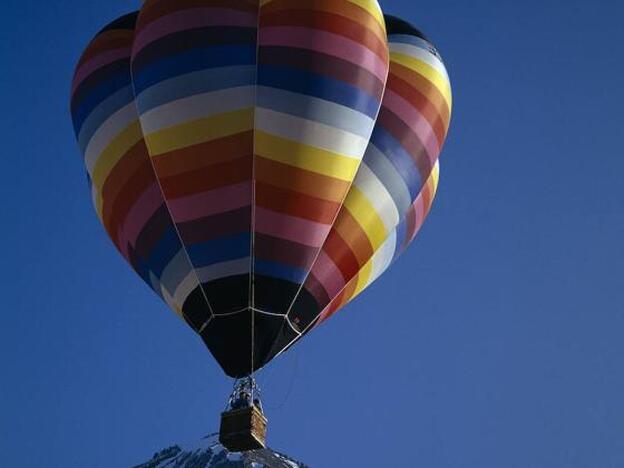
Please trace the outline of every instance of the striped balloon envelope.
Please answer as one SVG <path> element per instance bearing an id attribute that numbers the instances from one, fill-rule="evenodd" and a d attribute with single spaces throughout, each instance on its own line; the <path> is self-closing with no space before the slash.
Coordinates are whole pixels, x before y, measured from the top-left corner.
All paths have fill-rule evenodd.
<path id="1" fill-rule="evenodd" d="M 438 159 L 450 122 L 451 92 L 448 76 L 438 52 L 420 32 L 400 19 L 384 15 L 375 0 L 147 0 L 139 11 L 114 21 L 97 34 L 78 61 L 72 86 L 71 112 L 77 140 L 82 151 L 96 212 L 112 241 L 135 271 L 202 339 L 228 376 L 243 377 L 262 367 L 370 285 L 412 241 L 432 205 L 439 174 Z"/>

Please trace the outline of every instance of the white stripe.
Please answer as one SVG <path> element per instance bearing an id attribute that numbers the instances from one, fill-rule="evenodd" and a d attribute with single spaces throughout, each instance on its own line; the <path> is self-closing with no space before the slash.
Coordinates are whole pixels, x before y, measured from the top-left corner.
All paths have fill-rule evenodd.
<path id="1" fill-rule="evenodd" d="M 387 232 L 395 228 L 399 221 L 400 217 L 398 210 L 390 194 L 382 183 L 365 163 L 362 163 L 358 171 L 354 184 L 356 188 L 362 192 L 374 208 L 377 214 L 383 222 Z"/>
<path id="2" fill-rule="evenodd" d="M 368 140 L 360 136 L 332 126 L 264 108 L 258 108 L 256 112 L 255 127 L 270 134 L 310 146 L 336 153 L 354 159 L 361 160 L 368 144 Z"/>
<path id="3" fill-rule="evenodd" d="M 173 310 L 176 314 L 176 315 L 183 319 L 184 318 L 181 312 L 182 306 L 181 304 L 176 303 L 175 299 L 171 295 L 165 288 L 165 287 L 161 285 L 161 289 L 162 297 L 172 311 Z"/>
<path id="4" fill-rule="evenodd" d="M 106 119 L 129 103 L 134 102 L 134 96 L 131 84 L 104 99 L 101 103 L 94 108 L 82 124 L 78 138 L 79 144 L 83 154 L 89 141 L 97 130 Z"/>
<path id="5" fill-rule="evenodd" d="M 98 217 L 102 223 L 102 215 L 100 212 L 100 207 L 98 206 L 99 190 L 95 185 L 96 184 L 92 184 L 91 189 L 91 199 L 96 212 Z"/>
<path id="6" fill-rule="evenodd" d="M 140 113 L 144 113 L 154 108 L 164 104 L 188 97 L 229 88 L 249 86 L 255 83 L 256 66 L 242 65 L 207 69 L 173 77 L 157 83 L 143 90 L 136 98 L 137 107 Z"/>
<path id="7" fill-rule="evenodd" d="M 301 94 L 263 86 L 257 86 L 257 106 L 271 109 L 309 120 L 315 121 L 359 135 L 368 140 L 374 127 L 375 121 L 368 116 L 346 106 L 311 96 Z"/>
<path id="8" fill-rule="evenodd" d="M 192 96 L 167 103 L 148 111 L 141 115 L 140 121 L 144 134 L 146 135 L 187 122 L 199 119 L 208 118 L 219 114 L 254 107 L 255 87 L 245 86 L 243 87 L 231 88 Z"/>
<path id="9" fill-rule="evenodd" d="M 370 143 L 365 156 L 364 161 L 373 168 L 377 178 L 383 183 L 384 187 L 389 188 L 389 192 L 397 198 L 396 202 L 398 207 L 399 212 L 403 212 L 408 209 L 412 202 L 411 194 L 408 187 L 395 166 L 385 153 L 381 152 L 373 143 Z"/>
<path id="10" fill-rule="evenodd" d="M 184 249 L 180 249 L 180 251 L 174 256 L 163 270 L 161 277 L 161 283 L 173 294 L 178 286 L 192 270 L 192 267 L 189 261 L 186 253 Z"/>
<path id="11" fill-rule="evenodd" d="M 134 102 L 132 102 L 122 108 L 111 116 L 99 127 L 90 140 L 85 151 L 85 165 L 89 174 L 92 174 L 94 168 L 97 163 L 99 158 L 115 137 L 116 137 L 132 123 L 138 120 L 138 118 Z"/>
<path id="12" fill-rule="evenodd" d="M 403 54 L 419 60 L 431 66 L 444 76 L 447 81 L 450 82 L 447 70 L 442 61 L 432 53 L 422 48 L 412 44 L 402 43 L 389 43 L 390 51 Z"/>
<path id="13" fill-rule="evenodd" d="M 384 273 L 389 267 L 392 262 L 396 246 L 397 238 L 396 230 L 393 230 L 385 241 L 375 253 L 372 258 L 373 264 L 372 272 L 368 282 L 367 287 Z"/>
<path id="14" fill-rule="evenodd" d="M 191 271 L 180 284 L 176 289 L 174 296 L 174 301 L 179 304 L 184 304 L 184 303 L 188 297 L 199 285 L 194 271 Z"/>
<path id="15" fill-rule="evenodd" d="M 245 257 L 247 258 L 238 259 L 220 263 L 197 269 L 196 272 L 198 277 L 202 284 L 218 279 L 239 275 L 250 274 L 250 257 Z"/>

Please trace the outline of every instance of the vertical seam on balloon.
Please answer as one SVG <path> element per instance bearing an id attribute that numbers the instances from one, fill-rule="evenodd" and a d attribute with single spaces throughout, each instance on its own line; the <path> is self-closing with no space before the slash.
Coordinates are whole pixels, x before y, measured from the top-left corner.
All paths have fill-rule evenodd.
<path id="1" fill-rule="evenodd" d="M 364 267 L 361 267 L 356 274 L 351 277 L 334 297 L 335 298 L 339 297 L 347 288 L 356 277 L 363 271 Z M 332 301 L 325 306 L 325 307 L 311 322 L 304 330 L 301 334 L 304 334 L 318 322 L 318 320 L 325 310 L 330 306 Z M 395 227 L 384 240 L 384 244 L 396 228 L 407 217 L 414 203 L 412 203 L 400 219 L 399 223 Z M 300 337 L 294 339 L 278 353 L 277 352 L 276 357 L 280 355 L 297 341 Z M 426 182 L 421 187 L 419 193 L 419 197 L 433 173 L 433 168 L 426 179 Z M 409 242 L 412 242 L 422 227 L 417 229 L 412 238 Z M 423 222 L 430 213 L 431 207 L 430 207 L 425 214 L 423 218 Z M 351 296 L 343 305 L 343 306 L 349 303 L 356 296 Z M 375 251 L 363 266 L 365 266 L 368 261 L 372 260 L 377 251 Z M 393 264 L 398 258 L 398 256 L 391 259 L 391 261 L 388 267 Z M 431 203 L 432 207 L 435 198 L 435 193 Z M 377 278 L 368 284 L 369 285 L 373 283 Z M 407 248 L 407 244 L 403 249 L 403 251 Z M 439 164 L 439 157 L 436 163 Z"/>
<path id="2" fill-rule="evenodd" d="M 350 183 L 349 188 L 346 192 L 339 209 L 336 214 L 333 220 L 329 231 L 317 253 L 310 267 L 291 303 L 286 313 L 287 318 L 292 309 L 315 265 L 325 245 L 333 227 L 340 214 L 344 208 L 344 203 L 347 197 L 350 192 L 367 150 L 365 150 L 355 175 Z M 291 346 L 297 341 L 317 322 L 323 311 L 322 309 L 307 326 L 300 332 L 296 330 L 288 320 L 289 324 L 295 331 L 298 335 L 279 351 L 275 356 L 276 357 Z M 380 97 L 380 102 L 369 137 L 369 142 L 379 116 L 383 103 L 383 101 L 387 87 L 387 81 L 390 69 L 390 57 L 388 52 L 385 84 Z M 386 33 L 386 43 L 389 49 L 389 44 Z"/>
<path id="3" fill-rule="evenodd" d="M 198 274 L 185 245 L 164 193 L 160 179 L 152 158 L 142 125 L 141 118 L 141 114 L 137 104 L 137 96 L 134 81 L 133 67 L 134 55 L 134 38 L 136 38 L 137 27 L 139 23 L 141 13 L 139 13 L 134 31 L 133 45 L 130 60 L 130 73 L 134 98 L 133 102 L 137 113 L 139 124 L 145 145 L 148 151 L 148 158 L 166 208 L 182 248 L 197 281 L 198 286 L 202 294 L 209 309 L 210 316 L 203 325 L 199 328 L 198 333 L 203 332 L 215 315 L 209 300 L 204 290 Z M 187 317 L 183 310 L 183 303 L 181 307 L 182 314 L 186 319 Z M 191 323 L 189 319 L 189 324 Z"/>
<path id="4" fill-rule="evenodd" d="M 340 207 L 337 211 L 331 223 L 329 231 L 310 266 L 310 267 L 291 303 L 286 313 L 287 318 L 292 309 L 315 265 L 325 245 L 333 227 L 340 214 L 344 208 L 344 203 L 352 188 L 367 150 L 365 149 L 355 174 L 349 185 L 341 202 Z M 383 104 L 384 97 L 387 87 L 387 81 L 389 74 L 390 58 L 388 53 L 385 84 L 380 97 L 379 105 L 371 129 L 371 135 L 369 135 L 369 142 Z M 293 342 L 300 338 L 318 318 L 321 314 L 320 312 L 302 332 L 297 332 L 298 336 L 293 341 Z"/>
<path id="5" fill-rule="evenodd" d="M 250 374 L 253 378 L 254 368 L 255 326 L 255 231 L 256 201 L 256 183 L 255 178 L 256 166 L 256 126 L 258 93 L 259 55 L 260 42 L 260 19 L 261 5 L 260 0 L 257 0 L 257 7 L 256 30 L 256 59 L 255 63 L 256 69 L 255 73 L 254 100 L 253 104 L 254 120 L 254 124 L 252 148 L 252 163 L 251 182 L 252 194 L 251 205 L 250 260 L 249 287 L 248 305 L 251 315 L 251 361 Z"/>
<path id="6" fill-rule="evenodd" d="M 198 286 L 210 311 L 210 316 L 200 328 L 200 332 L 203 331 L 214 317 L 215 315 L 211 305 L 205 292 L 194 264 L 189 254 L 181 235 L 176 222 L 174 218 L 163 190 L 161 182 L 155 168 L 151 155 L 148 155 L 150 162 L 153 171 L 166 208 L 180 243 L 194 275 L 197 281 Z M 183 315 L 186 316 L 182 310 Z M 140 123 L 140 117 L 139 119 L 139 125 Z"/>

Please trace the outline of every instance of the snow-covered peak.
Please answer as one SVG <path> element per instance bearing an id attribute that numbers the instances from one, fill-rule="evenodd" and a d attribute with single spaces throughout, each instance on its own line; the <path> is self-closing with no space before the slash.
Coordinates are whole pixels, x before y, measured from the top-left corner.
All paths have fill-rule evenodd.
<path id="1" fill-rule="evenodd" d="M 193 444 L 181 445 L 175 445 L 156 453 L 150 461 L 135 467 L 136 468 L 267 468 L 308 468 L 307 466 L 284 455 L 270 449 L 257 450 L 243 453 L 229 453 L 218 441 L 218 434 L 212 434 Z"/>

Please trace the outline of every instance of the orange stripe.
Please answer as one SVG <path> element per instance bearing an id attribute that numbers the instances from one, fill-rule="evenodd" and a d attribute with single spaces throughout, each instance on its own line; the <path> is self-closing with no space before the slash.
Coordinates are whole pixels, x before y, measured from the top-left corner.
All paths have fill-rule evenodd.
<path id="1" fill-rule="evenodd" d="M 117 233 L 118 227 L 124 223 L 130 211 L 136 202 L 145 191 L 156 182 L 154 177 L 152 167 L 147 160 L 132 176 L 119 195 L 114 201 L 110 210 L 110 217 L 104 221 L 107 228 L 112 230 L 111 239 L 117 239 Z"/>
<path id="2" fill-rule="evenodd" d="M 360 268 L 370 259 L 374 252 L 372 245 L 366 233 L 348 210 L 343 209 L 338 219 L 333 228 L 343 238 L 358 260 Z"/>
<path id="3" fill-rule="evenodd" d="M 333 202 L 341 203 L 350 187 L 350 183 L 323 175 L 304 170 L 264 158 L 256 155 L 255 162 L 255 177 L 256 181 L 262 182 L 273 186 L 303 194 L 308 196 Z"/>
<path id="4" fill-rule="evenodd" d="M 131 46 L 134 38 L 134 31 L 130 30 L 110 30 L 96 37 L 89 45 L 81 57 L 75 70 L 77 70 L 88 61 L 100 54 L 111 50 L 123 48 Z"/>
<path id="5" fill-rule="evenodd" d="M 344 278 L 348 279 L 359 271 L 360 267 L 359 261 L 348 244 L 345 241 L 335 230 L 332 230 L 325 243 L 323 246 L 323 250 L 331 259 L 336 265 L 341 272 Z"/>
<path id="6" fill-rule="evenodd" d="M 342 16 L 361 24 L 375 34 L 381 42 L 387 41 L 387 36 L 385 31 L 376 18 L 364 9 L 350 2 L 331 0 L 292 0 L 275 0 L 261 7 L 261 28 L 264 15 L 283 10 L 294 11 L 307 9 L 308 13 L 315 12 L 325 12 Z"/>
<path id="7" fill-rule="evenodd" d="M 182 0 L 170 1 L 148 0 L 142 7 L 139 19 L 140 25 L 144 26 L 164 16 L 183 10 L 197 8 L 221 8 L 231 10 L 245 11 L 254 12 L 258 10 L 258 0 Z"/>
<path id="8" fill-rule="evenodd" d="M 153 157 L 154 166 L 159 177 L 163 178 L 203 168 L 215 164 L 227 161 L 247 154 L 251 155 L 253 151 L 253 131 L 241 133 L 176 150 Z"/>
<path id="9" fill-rule="evenodd" d="M 252 156 L 244 156 L 232 160 L 210 165 L 203 168 L 160 179 L 162 190 L 166 199 L 174 199 L 201 193 L 242 182 L 252 178 Z"/>
<path id="10" fill-rule="evenodd" d="M 450 111 L 445 99 L 437 87 L 423 76 L 398 64 L 392 63 L 386 89 L 391 90 L 405 99 L 413 105 L 427 119 L 434 129 L 440 143 L 443 142 L 447 132 L 450 120 Z"/>
<path id="11" fill-rule="evenodd" d="M 261 23 L 261 27 L 277 26 L 295 26 L 321 30 L 345 37 L 365 46 L 381 58 L 387 61 L 389 56 L 387 43 L 363 24 L 341 15 L 321 11 L 301 10 L 282 10 L 277 12 L 263 13 Z"/>
<path id="12" fill-rule="evenodd" d="M 118 162 L 111 171 L 105 180 L 101 192 L 103 204 L 103 218 L 106 220 L 110 214 L 112 207 L 116 202 L 121 193 L 134 175 L 144 164 L 149 163 L 149 158 L 146 147 L 142 139 L 126 153 Z"/>

